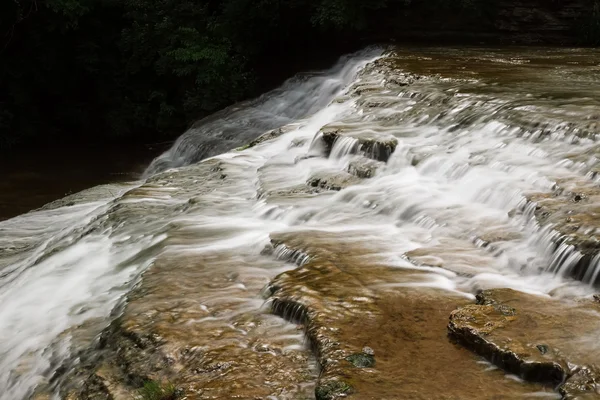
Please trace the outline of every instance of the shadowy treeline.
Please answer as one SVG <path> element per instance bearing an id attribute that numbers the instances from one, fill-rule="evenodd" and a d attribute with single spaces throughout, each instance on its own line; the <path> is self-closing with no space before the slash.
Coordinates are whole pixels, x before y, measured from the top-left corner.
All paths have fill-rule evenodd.
<path id="1" fill-rule="evenodd" d="M 567 38 L 567 42 L 595 45 L 600 41 L 600 4 L 598 0 L 206 0 L 2 0 L 0 4 L 0 150 L 35 143 L 107 140 L 114 137 L 151 140 L 180 133 L 191 121 L 266 89 L 299 69 L 311 67 L 308 61 L 321 60 L 375 41 L 423 39 L 433 41 L 454 36 L 458 42 L 518 33 L 530 29 L 537 41 L 555 43 Z M 513 5 L 532 12 L 516 24 L 511 12 Z M 548 13 L 552 20 L 567 21 L 546 33 L 542 25 Z"/>

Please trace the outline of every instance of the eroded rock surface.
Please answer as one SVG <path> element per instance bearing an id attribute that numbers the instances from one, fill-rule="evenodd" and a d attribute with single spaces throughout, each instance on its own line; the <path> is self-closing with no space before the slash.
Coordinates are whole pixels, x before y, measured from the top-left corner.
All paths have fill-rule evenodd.
<path id="1" fill-rule="evenodd" d="M 271 396 L 281 399 L 299 399 L 313 396 L 315 378 L 314 360 L 303 344 L 303 332 L 294 325 L 264 311 L 259 293 L 272 277 L 289 267 L 280 262 L 247 250 L 239 252 L 212 246 L 213 241 L 226 241 L 240 232 L 239 224 L 228 225 L 211 215 L 196 220 L 197 225 L 172 220 L 161 242 L 161 251 L 149 248 L 150 255 L 154 252 L 154 260 L 136 286 L 127 296 L 127 302 L 114 313 L 119 316 L 101 336 L 97 347 L 90 354 L 82 353 L 74 371 L 62 380 L 62 396 L 69 399 L 94 399 L 131 400 L 148 381 L 174 385 L 182 398 L 193 399 L 237 398 L 262 399 Z M 212 210 L 217 213 L 226 212 L 233 206 L 253 199 L 256 190 L 252 181 L 233 185 L 230 178 L 244 171 L 245 164 L 218 160 L 209 160 L 180 172 L 166 172 L 149 180 L 145 185 L 130 191 L 111 213 L 96 222 L 102 226 L 120 226 L 130 219 L 146 220 L 149 227 L 155 228 L 155 215 L 148 206 L 161 207 L 160 212 L 170 211 L 183 222 L 188 212 L 216 201 L 219 192 L 223 199 Z M 163 192 L 166 201 L 143 201 L 160 197 Z M 184 185 L 171 185 L 171 179 L 176 179 Z"/>
<path id="2" fill-rule="evenodd" d="M 168 382 L 173 384 L 189 399 L 240 398 L 265 398 L 272 396 L 283 399 L 295 399 L 311 395 L 315 377 L 306 352 L 302 348 L 302 332 L 276 318 L 259 312 L 261 300 L 252 304 L 253 294 L 258 293 L 264 284 L 264 276 L 254 274 L 251 260 L 236 260 L 248 264 L 247 271 L 239 274 L 240 268 L 227 268 L 235 261 L 217 253 L 194 259 L 174 256 L 164 258 L 145 274 L 143 282 L 130 296 L 123 314 L 100 339 L 105 356 L 86 378 L 83 370 L 83 386 L 71 391 L 70 397 L 84 399 L 108 398 L 129 400 L 147 381 Z M 210 281 L 205 279 L 207 268 L 212 270 Z"/>
<path id="3" fill-rule="evenodd" d="M 598 362 L 600 355 L 597 343 L 598 328 L 600 324 L 600 305 L 591 300 L 584 300 L 571 304 L 544 297 L 527 294 L 508 289 L 485 290 L 477 296 L 477 304 L 462 307 L 452 313 L 448 327 L 450 336 L 495 364 L 527 380 L 546 382 L 559 386 L 559 390 L 564 399 L 591 399 L 600 397 L 600 371 Z"/>
<path id="4" fill-rule="evenodd" d="M 279 253 L 301 261 L 300 268 L 283 273 L 270 283 L 269 290 L 273 312 L 290 320 L 303 324 L 322 368 L 316 391 L 317 399 L 336 399 L 348 396 L 358 399 L 506 399 L 527 396 L 545 389 L 507 379 L 499 371 L 487 371 L 467 352 L 447 341 L 445 325 L 449 314 L 458 305 L 467 306 L 471 300 L 451 292 L 428 286 L 432 276 L 416 267 L 405 269 L 388 267 L 380 256 L 382 250 L 372 241 L 364 247 L 364 238 L 359 235 L 306 231 L 271 235 L 275 249 L 285 246 L 286 251 Z"/>

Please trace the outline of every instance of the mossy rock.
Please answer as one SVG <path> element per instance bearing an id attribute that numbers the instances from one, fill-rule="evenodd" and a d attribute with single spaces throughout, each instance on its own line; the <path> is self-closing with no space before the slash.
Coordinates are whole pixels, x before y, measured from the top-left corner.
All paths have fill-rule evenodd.
<path id="1" fill-rule="evenodd" d="M 375 365 L 375 359 L 373 355 L 364 353 L 356 353 L 346 357 L 346 360 L 353 364 L 356 368 L 373 368 Z"/>
<path id="2" fill-rule="evenodd" d="M 331 381 L 324 383 L 319 384 L 315 390 L 316 400 L 334 400 L 341 396 L 345 396 L 353 392 L 353 388 L 347 383 L 343 381 L 339 381 Z"/>

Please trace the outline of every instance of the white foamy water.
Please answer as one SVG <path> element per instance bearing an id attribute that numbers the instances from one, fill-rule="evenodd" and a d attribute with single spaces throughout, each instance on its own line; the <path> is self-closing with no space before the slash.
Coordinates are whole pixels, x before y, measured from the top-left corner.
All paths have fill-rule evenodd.
<path id="1" fill-rule="evenodd" d="M 365 65 L 379 57 L 380 51 L 372 49 L 344 59 L 335 68 L 302 81 L 292 80 L 277 91 L 209 120 L 185 134 L 171 150 L 154 161 L 147 174 L 164 171 L 143 182 L 118 187 L 112 192 L 71 206 L 39 211 L 0 223 L 0 400 L 28 398 L 80 345 L 76 339 L 81 325 L 100 319 L 97 331 L 108 324 L 110 312 L 149 264 L 165 262 L 172 256 L 208 259 L 215 254 L 233 254 L 240 263 L 239 272 L 256 275 L 265 282 L 290 266 L 266 256 L 264 266 L 259 255 L 274 231 L 316 230 L 364 236 L 364 246 L 376 243 L 381 252 L 376 260 L 398 268 L 419 268 L 431 275 L 429 279 L 389 286 L 393 288 L 431 286 L 471 296 L 479 289 L 503 287 L 559 297 L 584 296 L 594 292 L 589 284 L 569 278 L 569 270 L 579 258 L 573 249 L 552 245 L 558 238 L 551 227 L 538 227 L 525 198 L 529 193 L 550 193 L 561 182 L 594 182 L 596 122 L 600 113 L 600 84 L 593 73 L 594 51 L 461 49 L 433 50 L 399 51 L 394 72 Z M 309 191 L 305 183 L 317 174 L 341 174 L 353 162 L 364 160 L 357 138 L 367 134 L 369 138 L 394 137 L 397 143 L 395 151 L 370 179 L 364 179 L 340 191 Z M 281 136 L 248 149 L 223 154 L 189 167 L 219 147 L 204 148 L 202 136 L 208 131 L 227 136 L 251 125 L 248 141 L 264 131 L 288 125 Z M 238 313 L 260 308 L 247 285 L 236 283 L 206 298 L 213 302 L 233 300 L 240 304 Z M 328 155 L 319 130 L 332 123 L 353 136 L 339 138 Z M 302 264 L 308 255 L 278 247 L 276 255 Z M 583 279 L 593 283 L 598 275 L 597 256 Z M 406 80 L 402 70 L 418 74 L 422 78 Z M 517 65 L 503 61 L 516 58 L 530 60 Z"/>

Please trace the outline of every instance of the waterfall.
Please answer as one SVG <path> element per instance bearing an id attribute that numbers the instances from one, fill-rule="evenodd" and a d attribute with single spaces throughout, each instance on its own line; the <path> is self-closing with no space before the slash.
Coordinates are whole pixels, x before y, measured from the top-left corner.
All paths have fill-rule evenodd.
<path id="1" fill-rule="evenodd" d="M 301 336 L 294 325 L 267 322 L 259 293 L 275 276 L 320 261 L 307 249 L 289 247 L 283 242 L 271 246 L 270 238 L 284 231 L 293 239 L 299 231 L 314 236 L 314 246 L 336 246 L 335 237 L 357 236 L 367 255 L 377 255 L 379 264 L 399 269 L 417 268 L 432 275 L 433 279 L 393 286 L 397 289 L 430 287 L 472 297 L 478 290 L 503 287 L 561 298 L 592 295 L 600 273 L 600 254 L 594 244 L 600 221 L 595 220 L 594 205 L 599 201 L 597 143 L 600 83 L 590 65 L 597 65 L 598 52 L 584 49 L 545 51 L 514 49 L 398 49 L 390 53 L 373 47 L 343 58 L 330 70 L 300 75 L 258 98 L 240 103 L 198 122 L 149 165 L 143 180 L 110 186 L 110 190 L 87 191 L 28 214 L 0 222 L 0 400 L 21 400 L 43 390 L 54 393 L 61 388 L 63 366 L 80 365 L 80 355 L 95 351 L 94 340 L 128 305 L 125 295 L 137 287 L 139 296 L 153 296 L 135 316 L 161 319 L 169 307 L 190 307 L 173 317 L 173 327 L 181 314 L 194 332 L 219 332 L 208 346 L 251 352 L 257 341 L 250 328 L 264 325 L 263 340 L 290 340 L 289 349 L 301 348 Z M 299 323 L 305 319 L 304 306 L 279 303 L 275 311 Z M 249 148 L 241 147 L 271 129 L 279 129 L 270 139 Z M 323 142 L 323 132 L 335 139 L 328 149 Z M 328 185 L 308 185 L 316 177 Z M 350 247 L 335 247 L 336 252 L 352 251 Z M 329 233 L 327 241 L 314 232 Z M 511 65 L 514 58 L 530 60 Z"/>

